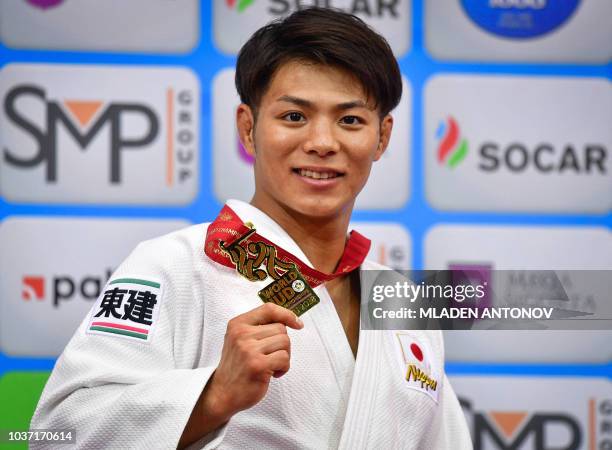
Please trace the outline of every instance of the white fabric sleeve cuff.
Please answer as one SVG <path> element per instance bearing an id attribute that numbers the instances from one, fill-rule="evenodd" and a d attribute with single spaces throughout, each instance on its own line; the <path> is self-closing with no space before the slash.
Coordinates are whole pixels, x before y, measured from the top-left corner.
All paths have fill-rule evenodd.
<path id="1" fill-rule="evenodd" d="M 183 430 L 186 425 L 200 395 L 216 368 L 214 367 L 206 367 L 193 370 L 198 373 L 194 377 L 194 381 L 193 386 L 189 386 L 185 392 L 187 404 L 194 399 L 191 404 L 187 415 L 183 423 Z M 227 423 L 204 436 L 204 437 L 188 446 L 186 450 L 214 449 L 220 445 L 225 435 L 229 421 Z M 182 435 L 182 430 L 180 432 Z"/>

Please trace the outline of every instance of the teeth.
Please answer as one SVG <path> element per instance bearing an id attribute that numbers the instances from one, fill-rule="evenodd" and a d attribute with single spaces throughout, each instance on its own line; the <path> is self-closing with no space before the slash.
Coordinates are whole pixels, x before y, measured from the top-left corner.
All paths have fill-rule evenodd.
<path id="1" fill-rule="evenodd" d="M 334 178 L 338 175 L 334 172 L 317 172 L 309 170 L 301 169 L 300 168 L 299 173 L 300 175 L 306 177 L 316 179 L 325 179 Z"/>

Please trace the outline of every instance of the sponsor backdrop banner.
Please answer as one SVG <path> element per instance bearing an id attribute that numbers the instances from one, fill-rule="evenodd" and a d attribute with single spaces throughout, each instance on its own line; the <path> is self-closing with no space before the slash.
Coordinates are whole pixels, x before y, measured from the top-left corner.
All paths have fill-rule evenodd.
<path id="1" fill-rule="evenodd" d="M 106 0 L 102 2 L 95 0 L 79 0 L 78 2 L 66 0 L 9 0 L 0 2 L 0 37 L 6 46 L 15 48 L 77 50 L 90 51 L 94 50 L 124 52 L 184 53 L 191 51 L 198 43 L 200 34 L 199 11 L 199 0 L 181 0 L 180 8 L 172 0 Z"/>
<path id="2" fill-rule="evenodd" d="M 11 64 L 3 68 L 0 74 L 0 97 L 4 99 L 0 120 L 4 157 L 0 166 L 0 193 L 10 202 L 121 204 L 186 204 L 194 200 L 197 191 L 199 150 L 198 125 L 200 94 L 196 75 L 190 69 L 152 67 L 61 65 L 38 64 L 32 65 Z"/>
<path id="3" fill-rule="evenodd" d="M 474 377 L 454 376 L 450 378 L 467 418 L 475 450 L 520 449 L 559 449 L 576 450 L 607 449 L 612 447 L 612 382 L 608 379 L 598 378 L 518 377 Z"/>
<path id="4" fill-rule="evenodd" d="M 237 54 L 241 47 L 256 30 L 271 21 L 287 15 L 301 7 L 314 6 L 324 6 L 333 7 L 358 16 L 368 24 L 379 31 L 388 41 L 396 56 L 400 57 L 408 51 L 411 45 L 412 35 L 412 13 L 411 0 L 333 0 L 314 0 L 306 1 L 284 0 L 213 0 L 214 28 L 214 44 L 222 52 L 228 54 Z"/>
<path id="5" fill-rule="evenodd" d="M 439 60 L 541 62 L 556 62 L 586 64 L 607 63 L 612 57 L 612 28 L 606 25 L 606 20 L 612 17 L 612 3 L 608 1 L 566 0 L 425 0 L 425 31 L 426 49 L 431 56 Z"/>
<path id="6" fill-rule="evenodd" d="M 612 115 L 612 87 L 607 80 L 591 78 L 528 77 L 442 75 L 429 78 L 425 88 L 426 196 L 432 206 L 440 210 L 606 213 L 612 206 L 610 191 L 612 184 L 612 129 L 608 120 Z M 472 105 L 477 97 L 478 109 Z"/>
<path id="7" fill-rule="evenodd" d="M 106 0 L 0 0 L 0 378 L 6 382 L 13 374 L 48 373 L 77 325 L 86 317 L 110 273 L 139 241 L 188 225 L 214 219 L 226 198 L 249 199 L 253 191 L 252 160 L 240 146 L 234 122 L 238 99 L 233 83 L 236 54 L 251 33 L 263 24 L 311 4 L 353 12 L 388 39 L 401 68 L 405 93 L 394 115 L 394 129 L 389 149 L 373 167 L 370 182 L 356 203 L 352 226 L 374 240 L 369 258 L 400 270 L 474 270 L 486 277 L 497 271 L 512 271 L 517 290 L 546 290 L 546 279 L 529 275 L 527 271 L 612 270 L 612 2 L 584 0 L 218 0 Z M 580 432 L 578 448 L 607 448 L 609 437 L 599 433 L 591 440 L 589 426 L 601 426 L 610 387 L 601 380 L 563 379 L 567 375 L 612 377 L 611 331 L 446 331 L 447 372 L 479 376 L 495 373 L 505 377 L 457 386 L 459 393 L 472 402 L 468 417 L 476 417 L 483 434 L 481 448 L 572 448 L 577 426 Z M 601 313 L 606 309 L 571 277 L 564 284 L 571 309 Z M 0 416 L 0 429 L 18 426 L 6 413 Z M 568 403 L 551 404 L 552 392 L 564 392 Z M 527 377 L 534 374 L 552 376 L 545 382 Z M 40 385 L 30 389 L 26 410 Z"/>
<path id="8" fill-rule="evenodd" d="M 517 282 L 525 289 L 546 288 L 546 279 L 526 276 L 529 270 L 609 270 L 612 265 L 612 240 L 609 228 L 584 226 L 579 227 L 541 226 L 491 226 L 442 225 L 430 228 L 425 237 L 424 252 L 424 268 L 432 270 L 477 269 L 489 274 L 494 270 L 512 270 L 517 274 Z M 480 361 L 581 362 L 594 361 L 607 362 L 612 359 L 612 331 L 533 331 L 527 330 L 516 332 L 499 330 L 482 332 L 446 331 L 446 354 L 448 359 L 462 361 Z M 608 305 L 598 305 L 586 291 L 574 288 L 571 279 L 568 285 L 571 308 L 595 312 Z"/>
<path id="9" fill-rule="evenodd" d="M 91 308 L 117 266 L 139 242 L 188 226 L 188 222 L 182 220 L 96 219 L 37 217 L 9 217 L 0 226 L 0 245 L 3 250 L 0 256 L 0 351 L 10 355 L 55 357 L 59 355 L 80 323 Z"/>

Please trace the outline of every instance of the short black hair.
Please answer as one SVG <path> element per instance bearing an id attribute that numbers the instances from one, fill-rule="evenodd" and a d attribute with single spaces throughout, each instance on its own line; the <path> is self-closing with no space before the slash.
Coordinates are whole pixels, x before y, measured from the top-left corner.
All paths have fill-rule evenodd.
<path id="1" fill-rule="evenodd" d="M 235 83 L 242 102 L 248 105 L 256 112 L 262 97 L 265 93 L 273 76 L 281 65 L 293 60 L 300 60 L 342 68 L 354 75 L 361 83 L 368 97 L 373 99 L 382 118 L 398 105 L 402 92 L 402 82 L 399 67 L 390 47 L 385 39 L 356 16 L 329 8 L 311 7 L 297 11 L 283 19 L 276 20 L 256 31 L 240 50 L 236 67 Z"/>

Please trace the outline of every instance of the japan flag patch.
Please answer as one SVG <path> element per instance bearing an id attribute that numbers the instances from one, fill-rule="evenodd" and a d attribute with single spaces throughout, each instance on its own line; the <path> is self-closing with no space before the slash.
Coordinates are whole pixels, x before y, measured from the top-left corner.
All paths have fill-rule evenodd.
<path id="1" fill-rule="evenodd" d="M 120 337 L 135 340 L 141 342 L 150 342 L 159 313 L 162 294 L 162 287 L 161 282 L 147 278 L 131 277 L 122 277 L 110 281 L 98 299 L 92 311 L 86 332 L 90 334 Z"/>
<path id="2" fill-rule="evenodd" d="M 396 352 L 396 359 L 400 366 L 405 385 L 409 388 L 422 392 L 438 403 L 438 398 L 441 387 L 442 370 L 433 358 L 433 354 L 428 344 L 424 339 L 420 339 L 413 333 L 405 331 L 393 332 L 394 345 Z"/>

